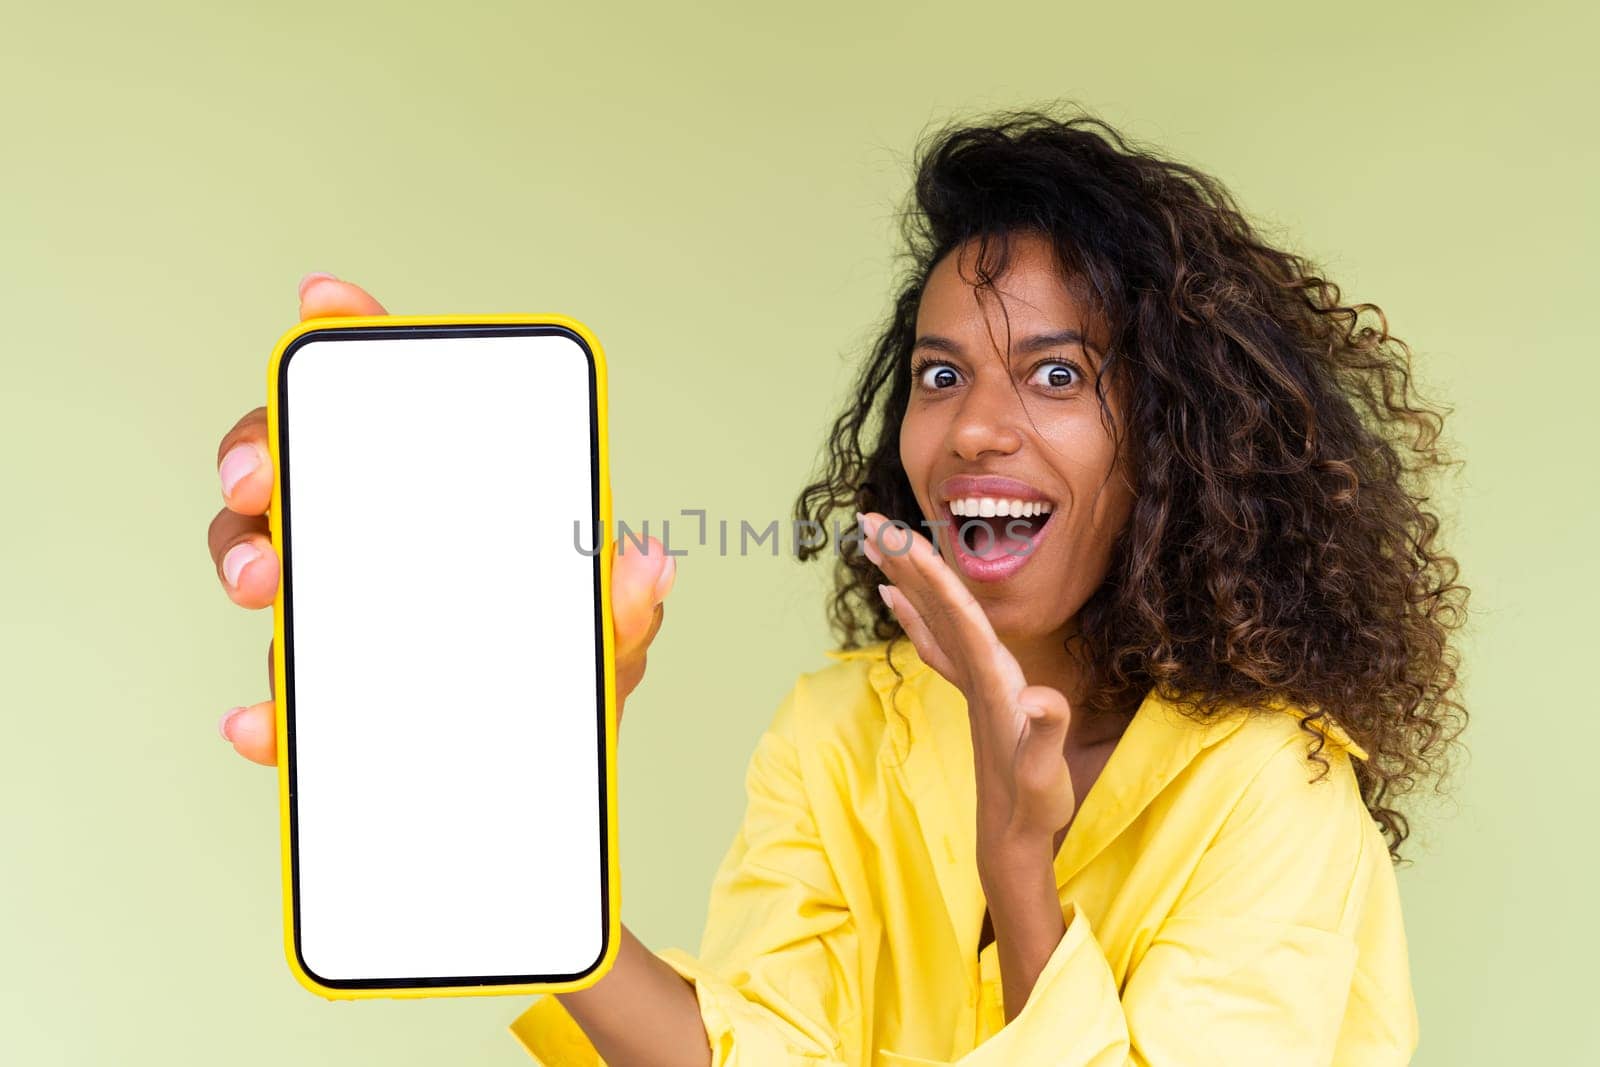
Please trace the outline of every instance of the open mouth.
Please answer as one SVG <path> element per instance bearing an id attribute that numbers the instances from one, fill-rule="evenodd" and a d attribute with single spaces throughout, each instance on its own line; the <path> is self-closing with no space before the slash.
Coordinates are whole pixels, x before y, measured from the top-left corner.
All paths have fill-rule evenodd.
<path id="1" fill-rule="evenodd" d="M 1032 554 L 1054 514 L 1055 503 L 1044 500 L 1026 500 L 979 496 L 946 500 L 952 540 L 960 553 L 981 561 L 999 560 L 1008 557 L 1025 557 Z"/>

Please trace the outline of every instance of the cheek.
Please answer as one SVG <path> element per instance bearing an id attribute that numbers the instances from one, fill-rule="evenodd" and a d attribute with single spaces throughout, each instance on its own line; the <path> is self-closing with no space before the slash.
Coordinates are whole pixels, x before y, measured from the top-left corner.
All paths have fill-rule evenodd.
<path id="1" fill-rule="evenodd" d="M 1112 465 L 1114 456 L 1113 444 L 1098 423 L 1091 425 L 1079 421 L 1049 444 L 1065 461 L 1059 473 L 1069 487 L 1071 502 L 1066 532 L 1075 556 L 1087 555 L 1098 557 L 1121 530 L 1131 509 L 1132 497 L 1121 468 L 1107 472 Z"/>
<path id="2" fill-rule="evenodd" d="M 901 424 L 898 443 L 901 461 L 915 489 L 920 493 L 923 476 L 930 467 L 938 438 L 936 428 L 926 419 L 908 411 Z"/>
<path id="3" fill-rule="evenodd" d="M 1088 596 L 1105 580 L 1113 546 L 1120 530 L 1112 486 L 1108 485 L 1098 501 L 1092 500 L 1093 485 L 1085 487 L 1065 526 L 1052 535 L 1057 539 L 1053 552 L 1054 580 L 1075 596 Z"/>
<path id="4" fill-rule="evenodd" d="M 1097 536 L 1108 541 L 1116 536 L 1126 522 L 1131 510 L 1131 497 L 1122 480 L 1122 475 L 1117 471 L 1099 492 L 1092 510 L 1093 525 Z"/>

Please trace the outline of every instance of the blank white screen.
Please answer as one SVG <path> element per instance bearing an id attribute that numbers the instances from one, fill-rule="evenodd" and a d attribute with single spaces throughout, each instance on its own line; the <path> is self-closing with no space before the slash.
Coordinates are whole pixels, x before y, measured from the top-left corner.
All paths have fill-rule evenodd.
<path id="1" fill-rule="evenodd" d="M 594 566 L 595 511 L 588 356 L 565 335 L 311 340 L 289 355 L 280 421 L 287 439 L 285 530 L 287 545 L 300 951 L 314 977 L 333 980 L 562 975 L 589 970 L 603 948 L 604 824 Z"/>

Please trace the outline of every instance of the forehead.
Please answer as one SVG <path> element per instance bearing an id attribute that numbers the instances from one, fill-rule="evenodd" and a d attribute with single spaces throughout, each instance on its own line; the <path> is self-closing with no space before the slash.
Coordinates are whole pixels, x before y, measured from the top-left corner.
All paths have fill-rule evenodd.
<path id="1" fill-rule="evenodd" d="M 1046 238 L 1030 233 L 1013 233 L 1007 239 L 1009 245 L 1007 271 L 995 279 L 993 290 L 978 290 L 976 274 L 979 244 L 974 238 L 948 253 L 933 268 L 921 294 L 917 319 L 917 332 L 966 332 L 982 338 L 992 328 L 998 344 L 1003 342 L 1008 317 L 1013 335 L 1028 327 L 1073 327 L 1093 332 L 1093 318 L 1083 284 L 1065 278 L 1053 247 Z M 987 257 L 997 256 L 999 238 L 991 238 Z"/>

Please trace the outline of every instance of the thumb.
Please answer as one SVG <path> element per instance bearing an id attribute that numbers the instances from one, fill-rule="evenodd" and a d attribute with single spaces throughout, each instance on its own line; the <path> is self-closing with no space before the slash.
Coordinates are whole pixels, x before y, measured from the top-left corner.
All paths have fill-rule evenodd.
<path id="1" fill-rule="evenodd" d="M 1071 717 L 1071 709 L 1066 697 L 1056 689 L 1042 686 L 1028 686 L 1019 694 L 1018 703 L 1027 719 L 1018 741 L 1015 765 L 1019 785 L 1034 788 L 1047 788 L 1057 781 L 1064 763 L 1064 743 Z"/>
<path id="2" fill-rule="evenodd" d="M 322 317 L 383 316 L 388 314 L 383 305 L 359 286 L 324 272 L 312 272 L 303 277 L 299 285 L 300 320 Z"/>
<path id="3" fill-rule="evenodd" d="M 662 614 L 660 606 L 675 580 L 675 557 L 666 554 L 663 544 L 653 537 L 647 537 L 643 552 L 617 541 L 612 566 L 612 601 L 613 623 L 619 656 L 632 657 L 643 652 L 654 637 Z"/>
<path id="4" fill-rule="evenodd" d="M 1053 688 L 1042 686 L 1030 686 L 1023 689 L 1019 695 L 1018 700 L 1029 722 L 1029 732 L 1037 736 L 1046 734 L 1064 740 L 1071 717 L 1071 706 L 1064 694 Z"/>

